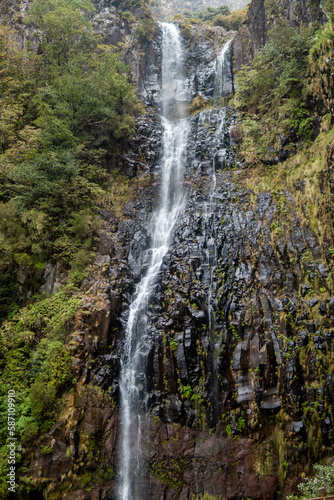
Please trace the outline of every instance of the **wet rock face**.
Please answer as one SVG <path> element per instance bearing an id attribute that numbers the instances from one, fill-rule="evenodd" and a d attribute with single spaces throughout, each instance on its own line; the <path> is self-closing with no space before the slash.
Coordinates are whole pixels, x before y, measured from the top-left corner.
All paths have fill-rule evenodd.
<path id="1" fill-rule="evenodd" d="M 185 57 L 184 65 L 187 82 L 187 88 L 189 96 L 188 105 L 196 96 L 200 96 L 207 100 L 214 99 L 217 61 L 217 57 L 221 51 L 224 44 L 234 36 L 236 32 L 227 32 L 223 27 L 195 26 L 183 31 L 181 26 L 181 31 Z M 159 24 L 157 30 L 152 46 L 154 54 L 152 61 L 156 63 L 146 66 L 146 74 L 142 81 L 143 85 L 142 95 L 145 102 L 154 105 L 155 109 L 159 110 L 161 105 L 161 86 L 160 55 L 161 51 L 162 33 Z M 232 88 L 233 82 L 231 81 L 228 86 Z"/>
<path id="2" fill-rule="evenodd" d="M 186 207 L 176 229 L 172 246 L 164 260 L 161 276 L 148 310 L 149 334 L 153 341 L 147 362 L 149 392 L 146 403 L 151 413 L 167 425 L 177 423 L 199 432 L 204 428 L 215 430 L 216 435 L 241 437 L 252 432 L 261 432 L 264 440 L 267 434 L 261 430 L 269 415 L 284 414 L 289 423 L 286 431 L 298 436 L 301 451 L 306 452 L 313 403 L 322 404 L 325 411 L 316 422 L 324 443 L 332 442 L 333 432 L 328 412 L 333 397 L 331 375 L 327 375 L 315 393 L 310 384 L 316 383 L 318 371 L 327 366 L 326 349 L 332 350 L 332 298 L 322 299 L 313 296 L 312 281 L 317 280 L 321 289 L 325 288 L 332 263 L 322 260 L 321 250 L 313 234 L 293 213 L 293 198 L 287 193 L 282 194 L 289 219 L 289 228 L 276 232 L 276 227 L 287 217 L 282 212 L 281 199 L 270 193 L 260 193 L 257 197 L 241 186 L 243 172 L 235 162 L 233 144 L 229 131 L 233 124 L 233 115 L 228 109 L 201 112 L 191 118 L 192 129 L 189 135 L 187 172 L 184 184 L 188 194 Z M 128 221 L 125 225 L 132 230 L 123 252 L 127 253 L 128 283 L 132 281 L 131 273 L 141 274 L 145 272 L 145 254 L 150 236 Z M 122 291 L 121 317 L 126 318 L 130 295 Z M 245 496 L 251 496 L 252 473 L 245 473 Z M 171 460 L 171 450 L 161 449 L 154 451 L 159 459 Z M 277 485 L 277 469 L 272 463 L 268 469 L 273 478 L 271 484 Z M 222 489 L 220 484 L 211 491 L 232 497 L 234 493 Z M 134 263 L 132 245 L 139 251 Z M 328 394 L 330 399 L 325 402 L 323 394 Z M 268 493 L 258 493 L 263 499 Z"/>
<path id="3" fill-rule="evenodd" d="M 286 207 L 291 206 L 289 229 L 276 232 L 274 227 L 287 217 L 282 212 L 282 200 L 270 193 L 261 193 L 256 197 L 241 185 L 243 172 L 235 162 L 233 144 L 229 131 L 234 118 L 230 110 L 212 110 L 199 113 L 191 118 L 192 128 L 189 138 L 187 172 L 185 182 L 187 202 L 175 232 L 173 243 L 163 262 L 161 276 L 147 314 L 152 347 L 147 359 L 148 382 L 146 406 L 156 419 L 144 439 L 142 459 L 152 474 L 150 494 L 157 498 L 186 498 L 193 490 L 188 485 L 196 482 L 198 489 L 231 498 L 239 493 L 256 498 L 271 498 L 277 486 L 280 455 L 278 447 L 269 442 L 272 431 L 279 433 L 280 440 L 289 450 L 288 435 L 299 439 L 298 453 L 291 448 L 289 457 L 306 464 L 309 451 L 306 444 L 315 425 L 323 443 L 331 443 L 333 432 L 330 409 L 333 399 L 333 383 L 329 374 L 318 384 L 319 371 L 327 373 L 328 359 L 325 353 L 332 350 L 333 298 L 319 299 L 310 295 L 313 289 L 312 280 L 318 280 L 320 287 L 325 285 L 332 263 L 321 261 L 321 251 L 314 236 L 293 214 L 293 199 L 284 193 Z M 89 377 L 104 389 L 118 405 L 118 376 L 121 336 L 136 285 L 147 269 L 150 241 L 148 222 L 156 201 L 156 183 L 150 188 L 143 188 L 136 200 L 125 209 L 125 218 L 112 227 L 113 248 L 110 269 L 111 322 L 108 352 L 99 355 Z M 177 450 L 166 442 L 174 436 L 172 424 L 181 424 L 179 440 L 187 439 L 187 445 Z M 235 436 L 240 451 L 227 452 L 223 462 L 220 457 L 222 449 L 229 450 L 229 435 Z M 201 435 L 204 450 L 210 447 L 213 440 L 212 455 L 203 457 L 193 441 Z M 267 428 L 268 418 L 278 414 L 287 423 Z M 245 463 L 240 459 L 238 467 L 233 460 L 234 453 L 245 453 Z M 265 446 L 267 442 L 273 458 L 270 463 L 265 462 Z M 251 433 L 262 442 L 261 446 L 244 438 Z M 227 479 L 240 466 L 241 479 Z M 116 450 L 110 447 L 110 459 L 115 466 Z M 324 409 L 316 418 L 314 402 Z M 183 458 L 182 466 L 175 463 L 175 453 Z M 215 438 L 201 432 L 210 429 Z M 112 439 L 117 442 L 117 424 Z M 168 470 L 174 470 L 176 477 L 168 475 Z"/>
<path id="4" fill-rule="evenodd" d="M 197 95 L 207 98 L 214 98 L 214 88 L 216 76 L 216 60 L 225 42 L 234 36 L 234 32 L 228 32 L 220 27 L 197 26 L 191 29 L 189 34 L 184 35 L 184 45 L 187 50 L 186 71 L 189 81 L 189 87 L 192 99 Z"/>
<path id="5" fill-rule="evenodd" d="M 328 368 L 326 353 L 332 350 L 334 298 L 320 299 L 316 304 L 309 292 L 314 285 L 304 277 L 311 275 L 325 285 L 332 263 L 320 261 L 321 254 L 314 235 L 293 215 L 289 231 L 273 232 L 273 224 L 280 220 L 278 200 L 270 192 L 256 195 L 242 187 L 243 170 L 234 170 L 235 160 L 229 130 L 234 118 L 230 111 L 212 110 L 196 114 L 192 119 L 186 181 L 187 203 L 176 230 L 172 246 L 163 263 L 160 280 L 148 311 L 150 335 L 154 340 L 147 361 L 149 385 L 146 406 L 150 410 L 142 445 L 143 469 L 151 473 L 147 499 L 182 499 L 204 491 L 231 499 L 239 496 L 266 499 L 272 499 L 278 487 L 283 447 L 286 459 L 304 468 L 310 451 L 306 442 L 320 437 L 324 446 L 331 445 L 333 438 L 332 406 L 334 399 L 334 384 Z M 156 185 L 141 189 L 135 200 L 126 207 L 123 220 L 116 220 L 111 213 L 104 213 L 109 241 L 101 239 L 100 275 L 82 284 L 90 298 L 84 305 L 84 314 L 77 318 L 75 341 L 82 356 L 75 362 L 81 382 L 78 393 L 66 406 L 67 412 L 44 440 L 43 445 L 52 447 L 52 460 L 38 453 L 28 469 L 30 475 L 56 479 L 62 474 L 62 487 L 68 486 L 71 490 L 65 498 L 116 499 L 117 444 L 119 424 L 117 420 L 119 358 L 123 327 L 136 284 L 145 272 L 150 242 L 148 222 L 156 202 Z M 95 474 L 104 474 L 88 492 L 80 481 L 87 468 Z M 217 151 L 225 151 L 225 168 L 219 168 L 215 162 Z M 94 384 L 93 392 L 87 387 L 88 381 Z M 325 374 L 321 383 L 319 373 Z M 108 394 L 99 393 L 100 387 Z"/>
<path id="6" fill-rule="evenodd" d="M 300 482 L 298 475 L 322 446 L 331 446 L 334 434 L 332 412 L 334 385 L 329 369 L 334 325 L 334 301 L 328 281 L 333 266 L 331 259 L 325 259 L 316 237 L 295 214 L 293 198 L 288 192 L 255 194 L 242 183 L 245 172 L 236 161 L 233 138 L 230 133 L 234 126 L 233 110 L 212 109 L 195 114 L 191 119 L 184 187 L 187 194 L 184 211 L 178 222 L 171 247 L 164 259 L 158 283 L 147 313 L 151 349 L 146 360 L 148 384 L 145 406 L 151 416 L 143 442 L 141 459 L 150 476 L 149 498 L 178 500 L 205 491 L 231 499 L 238 497 L 272 498 L 286 471 L 282 464 L 289 459 L 295 482 Z M 100 248 L 99 274 L 82 283 L 88 297 L 77 320 L 73 340 L 77 346 L 74 368 L 79 381 L 78 394 L 68 407 L 69 415 L 62 415 L 63 426 L 55 426 L 42 444 L 55 450 L 55 460 L 51 464 L 40 453 L 27 467 L 33 476 L 56 478 L 59 470 L 64 484 L 69 480 L 75 498 L 116 498 L 116 486 L 119 390 L 118 384 L 122 339 L 133 294 L 148 265 L 150 242 L 149 222 L 157 202 L 158 181 L 151 163 L 139 163 L 140 153 L 133 148 L 123 159 L 131 175 L 142 171 L 145 182 L 123 209 L 123 216 L 118 218 L 111 212 L 101 212 L 105 222 Z M 134 140 L 147 157 L 159 155 L 161 130 L 146 117 L 138 124 L 138 136 Z M 97 475 L 90 493 L 79 482 L 87 467 Z M 332 151 L 329 147 L 327 172 L 322 181 L 332 187 Z M 80 390 L 92 383 L 98 394 L 82 397 Z M 101 463 L 111 476 L 99 476 Z M 96 444 L 93 454 L 87 443 L 93 439 Z"/>

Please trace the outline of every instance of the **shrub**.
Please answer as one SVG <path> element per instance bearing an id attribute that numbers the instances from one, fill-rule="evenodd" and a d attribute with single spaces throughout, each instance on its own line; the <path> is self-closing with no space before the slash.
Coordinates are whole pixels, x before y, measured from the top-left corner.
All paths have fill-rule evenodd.
<path id="1" fill-rule="evenodd" d="M 334 493 L 334 463 L 330 465 L 320 465 L 318 464 L 314 465 L 314 469 L 316 472 L 314 479 L 306 478 L 304 482 L 298 485 L 298 489 L 301 491 L 302 495 L 306 498 L 314 498 L 318 497 L 319 489 L 323 487 L 326 491 L 326 494 L 329 495 Z"/>
<path id="2" fill-rule="evenodd" d="M 134 23 L 136 20 L 132 13 L 128 11 L 124 11 L 126 12 L 122 12 L 121 15 L 122 19 L 124 19 L 130 24 Z"/>
<path id="3" fill-rule="evenodd" d="M 307 63 L 309 50 L 312 44 L 313 27 L 293 28 L 283 21 L 279 21 L 268 33 L 268 41 L 254 60 L 252 68 L 244 66 L 237 76 L 235 104 L 246 118 L 241 126 L 245 140 L 242 147 L 247 155 L 254 154 L 260 159 L 273 161 L 282 147 L 282 138 L 286 138 L 286 145 L 297 141 L 310 139 L 313 130 L 311 113 L 308 107 L 307 94 Z"/>
<path id="4" fill-rule="evenodd" d="M 220 14 L 212 20 L 212 26 L 220 26 L 224 28 L 229 31 L 238 31 L 241 25 L 245 20 L 248 9 L 248 6 L 244 9 L 239 11 L 234 11 L 228 15 L 224 15 Z"/>
<path id="5" fill-rule="evenodd" d="M 224 5 L 222 5 L 216 8 L 210 7 L 206 9 L 193 12 L 187 11 L 184 12 L 183 15 L 186 19 L 187 18 L 198 20 L 205 22 L 207 22 L 211 21 L 219 15 L 222 16 L 227 16 L 231 14 L 230 10 L 229 10 L 228 6 Z"/>
<path id="6" fill-rule="evenodd" d="M 137 24 L 135 30 L 135 35 L 140 43 L 148 43 L 152 42 L 154 35 L 156 27 L 156 23 L 155 22 L 152 18 L 148 17 L 143 17 L 145 18 L 140 19 Z"/>

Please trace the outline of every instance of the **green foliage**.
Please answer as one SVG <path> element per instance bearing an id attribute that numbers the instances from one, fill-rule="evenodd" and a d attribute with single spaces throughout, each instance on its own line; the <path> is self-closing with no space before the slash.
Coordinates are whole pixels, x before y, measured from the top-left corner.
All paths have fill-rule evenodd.
<path id="1" fill-rule="evenodd" d="M 304 482 L 298 485 L 298 489 L 302 492 L 303 498 L 315 498 L 319 496 L 319 488 L 325 488 L 327 496 L 334 493 L 334 464 L 328 465 L 320 465 L 318 464 L 313 466 L 316 473 L 314 479 L 306 478 Z"/>
<path id="2" fill-rule="evenodd" d="M 295 136 L 297 140 L 308 140 L 312 132 L 312 120 L 307 104 L 307 61 L 309 52 L 313 39 L 313 30 L 309 27 L 293 28 L 283 21 L 279 21 L 268 33 L 268 41 L 254 60 L 252 69 L 245 67 L 238 73 L 237 82 L 237 88 L 235 102 L 240 111 L 246 116 L 253 116 L 246 119 L 243 127 L 246 138 L 249 137 L 253 143 L 253 148 L 248 140 L 245 149 L 255 154 L 260 158 L 268 156 L 267 150 L 272 155 L 281 148 L 281 138 L 285 136 Z"/>
<path id="3" fill-rule="evenodd" d="M 187 22 L 184 22 L 180 24 L 180 29 L 183 36 L 190 39 L 192 34 L 190 27 Z"/>
<path id="4" fill-rule="evenodd" d="M 34 25 L 38 30 L 37 35 L 41 50 L 41 57 L 44 63 L 44 69 L 52 74 L 62 67 L 67 66 L 73 54 L 83 51 L 87 51 L 94 42 L 94 37 L 92 33 L 92 27 L 88 16 L 94 9 L 92 3 L 87 0 L 36 0 L 32 4 L 24 23 Z"/>
<path id="5" fill-rule="evenodd" d="M 159 461 L 157 460 L 152 462 L 151 466 L 152 474 L 160 481 L 166 485 L 170 487 L 177 488 L 181 487 L 184 483 L 184 471 L 191 466 L 189 459 L 179 457 L 177 458 L 168 459 Z"/>
<path id="6" fill-rule="evenodd" d="M 212 21 L 212 26 L 221 26 L 228 31 L 237 31 L 245 20 L 248 9 L 247 6 L 244 10 L 234 11 L 228 15 L 218 14 Z"/>
<path id="7" fill-rule="evenodd" d="M 122 19 L 124 19 L 130 24 L 134 23 L 135 22 L 135 18 L 131 12 L 127 11 L 121 13 Z"/>
<path id="8" fill-rule="evenodd" d="M 7 396 L 8 390 L 15 390 L 16 428 L 16 436 L 19 442 L 26 446 L 40 435 L 48 431 L 55 421 L 58 400 L 61 395 L 72 387 L 74 381 L 72 371 L 73 357 L 71 351 L 71 344 L 66 341 L 68 333 L 71 329 L 76 311 L 80 308 L 82 299 L 74 285 L 70 283 L 51 296 L 38 297 L 28 306 L 19 310 L 10 321 L 5 321 L 0 330 L 0 373 L 1 377 L 0 398 L 0 436 L 3 442 L 8 437 L 7 410 Z M 3 465 L 0 452 L 0 470 Z"/>
<path id="9" fill-rule="evenodd" d="M 126 68 L 119 60 L 117 55 L 101 48 L 93 58 L 82 53 L 70 57 L 69 67 L 54 79 L 52 79 L 52 86 L 43 87 L 38 90 L 35 101 L 39 116 L 34 122 L 43 132 L 42 140 L 44 148 L 71 147 L 82 144 L 86 147 L 102 147 L 111 134 L 117 138 L 131 135 L 134 130 L 134 122 L 129 112 L 138 108 L 135 98 L 135 91 L 133 87 L 124 76 Z M 87 73 L 87 65 L 91 67 Z"/>
<path id="10" fill-rule="evenodd" d="M 10 314 L 16 312 L 16 311 L 20 302 L 19 286 L 16 280 L 16 275 L 13 268 L 8 267 L 6 264 L 0 261 L 0 321 L 6 317 Z"/>
<path id="11" fill-rule="evenodd" d="M 71 362 L 70 356 L 64 342 L 73 320 L 75 313 L 81 304 L 81 297 L 75 293 L 74 285 L 69 285 L 51 296 L 39 299 L 19 311 L 12 320 L 4 323 L 0 331 L 1 362 L 2 375 L 11 382 L 18 386 L 23 383 L 29 382 L 29 375 L 34 379 L 38 377 L 40 381 L 51 384 L 57 390 L 61 390 L 72 383 L 71 371 L 69 366 Z"/>
<path id="12" fill-rule="evenodd" d="M 90 16 L 95 9 L 88 0 L 37 0 L 32 3 L 25 22 L 33 27 L 39 46 L 39 51 L 21 52 L 15 44 L 13 34 L 9 28 L 0 25 L 0 208 L 2 215 L 0 223 L 0 253 L 2 277 L 0 281 L 0 316 L 11 310 L 2 290 L 8 285 L 8 297 L 13 297 L 16 289 L 8 284 L 8 277 L 12 276 L 18 266 L 23 267 L 31 279 L 43 270 L 46 260 L 62 259 L 76 270 L 81 270 L 89 260 L 96 241 L 97 217 L 97 204 L 104 199 L 110 187 L 108 175 L 103 169 L 105 158 L 117 149 L 117 141 L 130 138 L 134 131 L 134 115 L 143 112 L 127 75 L 127 69 L 111 47 L 102 46 L 92 27 Z"/>
<path id="13" fill-rule="evenodd" d="M 206 9 L 193 12 L 187 11 L 184 12 L 183 15 L 186 18 L 198 20 L 205 22 L 209 22 L 211 21 L 219 15 L 222 16 L 227 16 L 231 13 L 227 5 L 222 5 L 216 8 L 210 7 Z"/>
<path id="14" fill-rule="evenodd" d="M 135 33 L 135 35 L 140 43 L 150 43 L 153 39 L 154 34 L 155 32 L 156 24 L 154 20 L 150 17 L 142 17 L 138 22 L 136 26 Z"/>
<path id="15" fill-rule="evenodd" d="M 179 344 L 173 339 L 171 339 L 170 342 L 170 347 L 172 351 L 172 352 L 176 352 Z"/>
<path id="16" fill-rule="evenodd" d="M 46 446 L 42 445 L 41 448 L 41 453 L 43 454 L 47 454 L 52 453 L 52 448 L 50 446 Z"/>
<path id="17" fill-rule="evenodd" d="M 322 5 L 324 11 L 325 11 L 329 18 L 332 27 L 334 23 L 334 0 L 323 0 Z"/>
<path id="18" fill-rule="evenodd" d="M 244 430 L 246 425 L 245 420 L 243 417 L 239 417 L 237 423 L 237 428 L 239 433 L 240 431 L 240 433 Z"/>
<path id="19" fill-rule="evenodd" d="M 40 381 L 36 381 L 35 383 L 31 385 L 29 392 L 28 399 L 31 412 L 37 423 L 41 425 L 45 419 L 52 417 L 52 414 L 56 397 L 56 393 L 55 389 L 51 384 L 47 384 Z"/>
<path id="20" fill-rule="evenodd" d="M 193 100 L 190 105 L 190 113 L 193 114 L 208 108 L 212 106 L 212 100 L 207 99 L 202 96 L 198 95 L 193 99 Z"/>
<path id="21" fill-rule="evenodd" d="M 182 396 L 186 399 L 190 399 L 193 393 L 192 389 L 190 385 L 185 385 L 187 386 L 182 386 L 181 391 Z"/>

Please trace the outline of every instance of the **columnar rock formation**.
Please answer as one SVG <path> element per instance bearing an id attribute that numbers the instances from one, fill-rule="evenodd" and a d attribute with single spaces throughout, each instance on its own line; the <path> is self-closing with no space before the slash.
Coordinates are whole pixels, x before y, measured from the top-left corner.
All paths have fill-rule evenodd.
<path id="1" fill-rule="evenodd" d="M 139 454 L 145 489 L 138 494 L 141 500 L 186 500 L 205 491 L 227 499 L 246 498 L 270 499 L 293 490 L 308 465 L 331 448 L 334 436 L 333 416 L 334 382 L 331 371 L 333 347 L 334 309 L 331 278 L 333 262 L 324 249 L 330 246 L 330 234 L 323 238 L 311 229 L 302 214 L 295 213 L 295 200 L 289 191 L 257 193 L 244 185 L 245 171 L 236 158 L 236 144 L 240 138 L 234 109 L 222 106 L 233 89 L 232 63 L 218 65 L 217 59 L 234 35 L 221 29 L 199 26 L 182 33 L 187 104 L 202 103 L 188 118 L 187 156 L 184 162 L 184 177 L 176 179 L 185 194 L 184 205 L 177 218 L 157 275 L 154 292 L 145 303 L 146 334 L 150 339 L 140 380 L 136 380 L 138 391 L 145 392 L 145 412 L 142 416 Z M 136 137 L 123 147 L 122 155 L 110 161 L 109 169 L 120 168 L 130 179 L 139 178 L 135 190 L 118 213 L 114 207 L 101 209 L 100 243 L 93 271 L 82 283 L 83 303 L 71 334 L 76 389 L 65 397 L 54 427 L 39 440 L 32 454 L 23 458 L 27 476 L 35 478 L 35 496 L 39 486 L 49 499 L 118 499 L 119 445 L 124 414 L 124 386 L 134 380 L 124 377 L 124 342 L 129 312 L 139 284 L 150 269 L 152 246 L 151 218 L 160 202 L 163 127 L 158 114 L 162 99 L 161 28 L 156 26 L 152 42 L 140 43 L 114 3 L 96 0 L 95 28 L 109 44 L 124 43 L 124 55 L 148 113 L 137 121 Z M 234 44 L 235 67 L 252 60 L 265 41 L 268 27 L 275 22 L 275 15 L 263 0 L 253 0 L 248 16 Z M 319 2 L 281 1 L 275 2 L 293 24 L 319 17 Z M 333 189 L 332 148 L 328 148 L 325 171 L 321 171 L 322 213 L 330 219 Z M 57 271 L 56 266 L 45 273 L 45 286 L 51 291 Z M 43 455 L 40 445 L 53 451 Z M 311 298 L 313 285 L 319 292 Z M 305 185 L 295 187 L 302 192 Z"/>

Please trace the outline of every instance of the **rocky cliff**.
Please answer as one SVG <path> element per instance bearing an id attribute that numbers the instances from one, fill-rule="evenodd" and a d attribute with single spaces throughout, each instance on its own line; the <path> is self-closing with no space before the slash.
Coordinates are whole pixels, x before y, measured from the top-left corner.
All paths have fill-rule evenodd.
<path id="1" fill-rule="evenodd" d="M 307 163 L 312 166 L 313 151 L 292 165 L 300 174 L 287 186 L 264 186 L 238 162 L 237 147 L 240 137 L 234 109 L 214 105 L 215 61 L 225 42 L 234 35 L 219 28 L 195 27 L 183 31 L 186 74 L 192 101 L 200 98 L 201 106 L 189 117 L 190 129 L 184 186 L 186 197 L 184 210 L 178 221 L 171 247 L 163 260 L 158 287 L 150 300 L 147 315 L 152 346 L 147 359 L 148 393 L 140 460 L 145 484 L 142 500 L 184 500 L 205 492 L 228 499 L 248 498 L 269 499 L 291 493 L 314 461 L 333 452 L 333 405 L 334 401 L 333 360 L 334 304 L 332 230 L 333 148 L 330 140 L 322 163 L 300 173 Z M 63 396 L 54 426 L 21 454 L 28 486 L 20 498 L 72 499 L 117 499 L 117 449 L 119 445 L 119 381 L 121 349 L 127 315 L 137 285 L 147 269 L 150 255 L 149 221 L 158 201 L 162 130 L 158 115 L 161 93 L 161 29 L 156 26 L 151 40 L 138 41 L 116 5 L 97 1 L 96 28 L 110 44 L 124 43 L 124 54 L 148 113 L 137 121 L 136 137 L 125 145 L 116 165 L 128 178 L 119 179 L 126 196 L 116 194 L 111 207 L 101 205 L 100 242 L 95 261 L 80 288 L 81 303 L 68 339 L 72 347 L 75 388 Z M 237 66 L 253 58 L 265 41 L 267 28 L 275 19 L 266 2 L 253 0 L 247 20 L 235 41 L 234 56 Z M 281 2 L 285 17 L 295 23 L 318 15 L 318 3 L 314 15 L 304 2 Z M 50 292 L 59 269 L 55 265 L 44 274 L 45 285 Z M 248 41 L 249 51 L 244 51 L 243 39 Z M 139 9 L 138 18 L 146 13 Z"/>
<path id="2" fill-rule="evenodd" d="M 333 398 L 332 364 L 333 308 L 332 260 L 328 256 L 330 234 L 323 240 L 295 213 L 295 200 L 289 191 L 274 193 L 267 191 L 257 193 L 243 185 L 244 171 L 234 163 L 228 128 L 233 116 L 227 112 L 225 132 L 217 148 L 215 133 L 223 117 L 219 111 L 198 113 L 193 119 L 187 180 L 188 202 L 175 234 L 174 244 L 164 262 L 159 289 L 149 305 L 150 335 L 154 340 L 148 363 L 149 393 L 147 403 L 150 409 L 143 441 L 141 461 L 150 478 L 144 498 L 188 498 L 203 491 L 226 497 L 274 498 L 278 487 L 284 494 L 303 478 L 309 463 L 331 450 L 333 434 L 332 408 Z M 75 393 L 66 397 L 56 426 L 39 442 L 51 452 L 46 455 L 36 451 L 33 461 L 26 460 L 27 474 L 46 486 L 51 498 L 116 498 L 114 475 L 117 470 L 119 345 L 122 337 L 122 320 L 126 315 L 139 276 L 147 265 L 147 220 L 155 199 L 155 185 L 139 189 L 139 199 L 124 207 L 122 220 L 104 211 L 108 236 L 103 236 L 96 271 L 84 282 L 85 301 L 77 317 L 72 338 L 76 345 L 76 374 L 78 381 Z M 325 171 L 319 171 L 319 181 L 327 208 L 331 189 L 331 153 L 329 149 Z M 213 157 L 207 151 L 215 151 L 217 183 L 211 202 Z M 229 147 L 228 157 L 218 152 Z"/>

